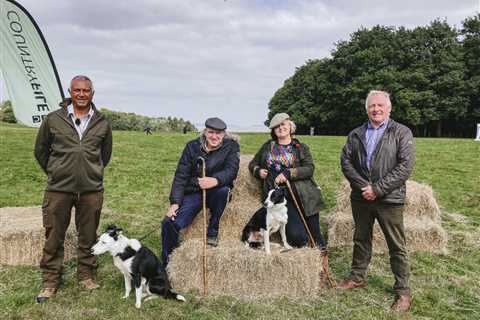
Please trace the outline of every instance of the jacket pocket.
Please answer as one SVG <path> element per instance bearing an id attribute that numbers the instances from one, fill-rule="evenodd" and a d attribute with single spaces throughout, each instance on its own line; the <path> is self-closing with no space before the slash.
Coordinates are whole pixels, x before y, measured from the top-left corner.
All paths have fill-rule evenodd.
<path id="1" fill-rule="evenodd" d="M 46 192 L 44 196 L 43 202 L 42 205 L 42 223 L 44 228 L 51 228 L 53 225 L 52 221 L 53 219 L 51 215 L 53 215 L 52 214 L 49 209 L 50 201 L 51 203 L 50 198 L 48 194 L 48 192 Z"/>

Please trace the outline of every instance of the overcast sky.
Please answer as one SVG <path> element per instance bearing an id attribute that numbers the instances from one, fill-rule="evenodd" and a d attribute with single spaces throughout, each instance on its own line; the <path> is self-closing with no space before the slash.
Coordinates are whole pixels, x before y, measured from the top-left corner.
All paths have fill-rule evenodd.
<path id="1" fill-rule="evenodd" d="M 480 0 L 404 0 L 400 1 L 362 0 L 285 1 L 279 0 L 134 0 L 62 0 L 18 0 L 37 20 L 51 50 L 65 91 L 72 76 L 82 74 L 90 76 L 95 83 L 95 104 L 115 110 L 154 116 L 176 116 L 201 124 L 207 117 L 218 116 L 224 119 L 231 128 L 261 126 L 267 115 L 269 100 L 288 77 L 308 59 L 328 57 L 336 41 L 348 39 L 350 34 L 360 27 L 370 27 L 377 24 L 412 27 L 429 24 L 435 18 L 446 18 L 448 23 L 459 27 L 464 19 L 480 11 Z"/>

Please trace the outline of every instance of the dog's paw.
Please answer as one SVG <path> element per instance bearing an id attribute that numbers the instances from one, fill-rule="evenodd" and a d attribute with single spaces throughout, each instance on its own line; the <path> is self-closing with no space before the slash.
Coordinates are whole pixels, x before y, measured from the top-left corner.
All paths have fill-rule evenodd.
<path id="1" fill-rule="evenodd" d="M 286 250 L 292 250 L 293 248 L 293 247 L 287 244 L 285 244 L 284 247 Z"/>
<path id="2" fill-rule="evenodd" d="M 124 294 L 122 297 L 122 299 L 127 299 L 129 295 L 128 294 Z"/>
<path id="3" fill-rule="evenodd" d="M 142 308 L 141 307 L 141 302 L 137 302 L 136 304 L 135 302 L 135 307 L 138 309 Z"/>
<path id="4" fill-rule="evenodd" d="M 151 295 L 147 297 L 144 299 L 144 302 L 150 301 L 150 300 L 158 298 L 159 297 L 155 295 Z"/>

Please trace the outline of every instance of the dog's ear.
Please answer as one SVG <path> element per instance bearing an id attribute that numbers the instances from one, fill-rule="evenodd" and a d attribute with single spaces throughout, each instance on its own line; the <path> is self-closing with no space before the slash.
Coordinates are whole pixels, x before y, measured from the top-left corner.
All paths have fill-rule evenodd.
<path id="1" fill-rule="evenodd" d="M 105 230 L 106 233 L 110 233 L 110 232 L 115 230 L 118 228 L 113 224 L 109 224 Z"/>
<path id="2" fill-rule="evenodd" d="M 116 225 L 111 224 L 107 226 L 106 232 L 107 233 L 116 241 L 118 240 L 118 235 L 124 230 L 121 228 L 116 226 Z"/>

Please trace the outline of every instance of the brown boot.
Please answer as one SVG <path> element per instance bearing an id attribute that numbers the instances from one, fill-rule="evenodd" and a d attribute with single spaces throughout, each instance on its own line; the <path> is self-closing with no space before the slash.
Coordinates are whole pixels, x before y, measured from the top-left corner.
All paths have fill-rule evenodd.
<path id="1" fill-rule="evenodd" d="M 395 301 L 392 305 L 391 308 L 393 311 L 400 312 L 404 312 L 409 310 L 411 306 L 412 299 L 411 295 L 407 295 L 399 295 L 397 296 Z"/>
<path id="2" fill-rule="evenodd" d="M 79 284 L 81 285 L 81 287 L 87 290 L 94 290 L 100 288 L 100 287 L 94 280 L 90 278 L 91 279 L 87 279 L 80 281 L 79 280 Z"/>
<path id="3" fill-rule="evenodd" d="M 364 281 L 358 282 L 355 281 L 351 279 L 344 279 L 337 287 L 338 289 L 347 290 L 365 287 L 366 283 Z"/>
<path id="4" fill-rule="evenodd" d="M 57 290 L 56 288 L 51 288 L 45 287 L 47 288 L 43 288 L 42 290 L 36 298 L 36 302 L 38 303 L 42 303 L 44 302 L 55 295 Z"/>

